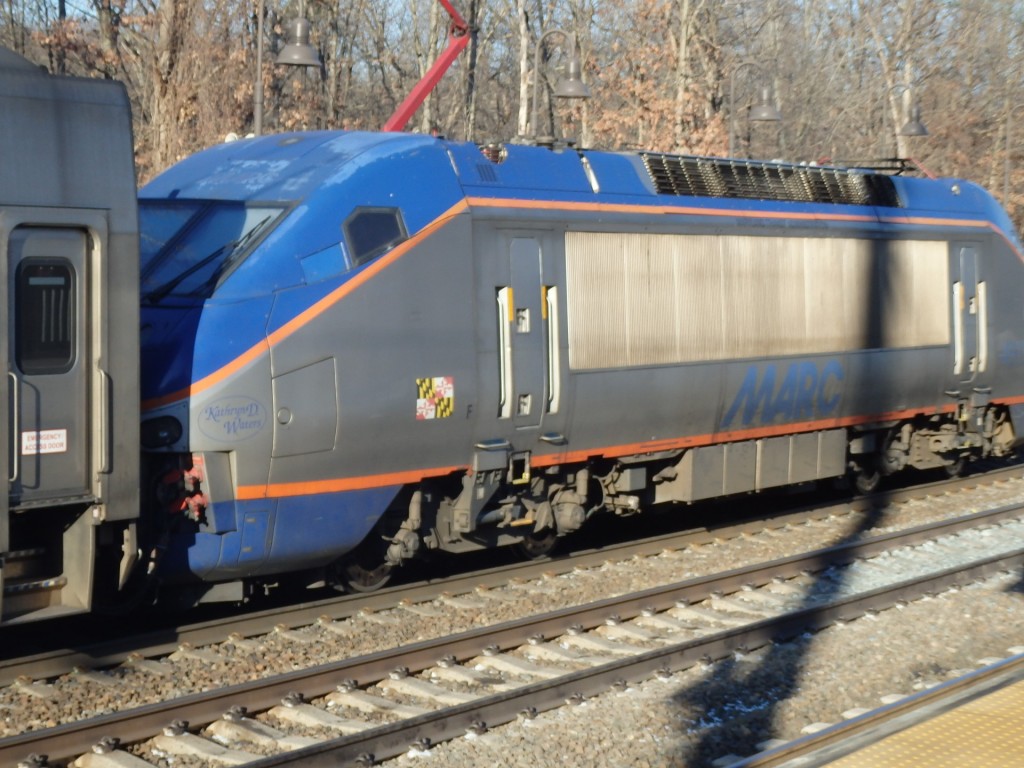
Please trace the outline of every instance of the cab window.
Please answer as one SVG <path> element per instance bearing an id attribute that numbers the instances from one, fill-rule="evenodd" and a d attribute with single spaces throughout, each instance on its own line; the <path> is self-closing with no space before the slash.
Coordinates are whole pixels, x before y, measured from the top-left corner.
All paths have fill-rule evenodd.
<path id="1" fill-rule="evenodd" d="M 156 303 L 166 296 L 209 298 L 221 280 L 247 256 L 252 247 L 271 230 L 284 212 L 283 206 L 273 205 L 244 204 L 226 201 L 166 205 L 159 202 L 140 201 L 140 224 L 142 248 L 141 292 L 144 301 Z"/>
<path id="2" fill-rule="evenodd" d="M 396 208 L 359 207 L 355 209 L 343 225 L 343 229 L 353 267 L 361 265 L 382 254 L 408 237 L 407 231 L 400 210 Z"/>

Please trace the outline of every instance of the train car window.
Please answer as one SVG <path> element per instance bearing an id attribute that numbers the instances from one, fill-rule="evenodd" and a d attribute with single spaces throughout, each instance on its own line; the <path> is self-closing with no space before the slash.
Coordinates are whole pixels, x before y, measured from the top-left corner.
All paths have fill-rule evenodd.
<path id="1" fill-rule="evenodd" d="M 183 225 L 150 260 L 140 276 L 143 300 L 154 303 L 167 296 L 185 296 L 197 298 L 207 298 L 212 295 L 220 279 L 248 254 L 250 247 L 271 229 L 285 208 L 278 206 L 248 206 L 237 203 L 208 203 L 188 220 L 178 219 Z M 171 216 L 162 218 L 158 216 L 151 219 L 170 226 Z M 140 219 L 145 234 L 147 220 L 145 216 Z M 154 234 L 153 243 L 161 238 Z"/>
<path id="2" fill-rule="evenodd" d="M 19 265 L 16 275 L 15 316 L 15 359 L 19 370 L 26 375 L 54 374 L 67 372 L 73 366 L 75 357 L 75 305 L 74 274 L 70 264 L 51 260 L 28 259 Z"/>
<path id="3" fill-rule="evenodd" d="M 396 208 L 377 208 L 361 207 L 355 209 L 345 222 L 343 227 L 353 267 L 361 265 L 382 254 L 409 237 L 400 210 Z"/>

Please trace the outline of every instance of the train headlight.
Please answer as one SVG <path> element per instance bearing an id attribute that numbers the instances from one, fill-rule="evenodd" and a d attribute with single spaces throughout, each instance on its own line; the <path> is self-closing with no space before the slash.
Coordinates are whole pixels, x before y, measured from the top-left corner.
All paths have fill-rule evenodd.
<path id="1" fill-rule="evenodd" d="M 172 445 L 180 439 L 183 431 L 181 423 L 177 418 L 170 416 L 163 416 L 144 421 L 141 425 L 141 443 L 144 448 L 153 449 Z"/>

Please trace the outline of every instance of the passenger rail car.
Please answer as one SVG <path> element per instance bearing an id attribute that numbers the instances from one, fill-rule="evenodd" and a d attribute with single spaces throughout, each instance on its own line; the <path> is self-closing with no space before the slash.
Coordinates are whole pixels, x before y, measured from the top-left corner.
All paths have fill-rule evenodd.
<path id="1" fill-rule="evenodd" d="M 599 512 L 631 515 L 653 503 L 694 501 L 852 474 L 864 489 L 903 467 L 959 469 L 965 459 L 1013 451 L 1024 419 L 1024 323 L 1019 295 L 1024 276 L 1020 244 L 1006 215 L 986 192 L 965 180 L 927 179 L 846 169 L 513 145 L 484 147 L 415 135 L 323 132 L 263 137 L 217 146 L 179 163 L 141 190 L 143 432 L 157 559 L 149 565 L 168 582 L 216 584 L 213 597 L 240 598 L 247 584 L 293 570 L 367 590 L 381 584 L 394 566 L 430 550 L 455 552 L 512 543 L 537 554 Z"/>
<path id="2" fill-rule="evenodd" d="M 123 86 L 111 82 L 52 77 L 18 55 L 0 47 L 0 245 L 4 252 L 0 262 L 0 356 L 8 369 L 0 379 L 3 424 L 0 463 L 5 469 L 6 491 L 0 495 L 0 624 L 93 610 L 98 601 L 113 601 L 137 559 L 136 522 L 139 515 L 138 276 L 137 206 L 130 110 Z"/>

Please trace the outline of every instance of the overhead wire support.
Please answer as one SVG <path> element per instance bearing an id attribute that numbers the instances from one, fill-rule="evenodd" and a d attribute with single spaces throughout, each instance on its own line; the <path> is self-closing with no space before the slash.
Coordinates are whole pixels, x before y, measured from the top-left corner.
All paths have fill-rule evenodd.
<path id="1" fill-rule="evenodd" d="M 470 26 L 456 10 L 449 0 L 438 0 L 452 19 L 449 29 L 449 37 L 447 47 L 385 123 L 382 128 L 383 131 L 402 131 L 413 115 L 470 41 Z"/>

